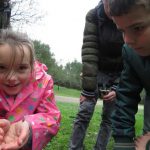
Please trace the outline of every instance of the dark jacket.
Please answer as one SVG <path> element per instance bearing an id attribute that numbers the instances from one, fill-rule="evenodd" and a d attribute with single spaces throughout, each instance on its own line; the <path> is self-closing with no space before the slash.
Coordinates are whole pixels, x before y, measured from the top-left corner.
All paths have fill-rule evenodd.
<path id="1" fill-rule="evenodd" d="M 123 52 L 122 52 L 124 63 L 124 67 L 117 90 L 117 94 L 116 107 L 115 111 L 112 117 L 113 129 L 113 135 L 117 143 L 118 142 L 119 143 L 124 141 L 129 142 L 135 137 L 135 127 L 134 129 L 135 121 L 135 114 L 137 113 L 138 109 L 138 103 L 140 102 L 141 98 L 140 99 L 140 94 L 143 88 L 144 88 L 146 92 L 145 105 L 144 112 L 145 112 L 144 116 L 146 119 L 145 118 L 144 128 L 145 132 L 150 131 L 150 110 L 149 112 L 150 106 L 150 56 L 144 57 L 140 56 L 132 49 L 125 45 L 123 48 Z"/>
<path id="2" fill-rule="evenodd" d="M 97 87 L 97 76 L 99 71 L 107 74 L 111 73 L 111 75 L 113 74 L 118 77 L 119 77 L 122 67 L 121 50 L 122 52 L 123 39 L 121 34 L 119 30 L 118 32 L 116 25 L 113 22 L 113 21 L 108 18 L 105 13 L 103 4 L 100 2 L 98 6 L 88 12 L 86 16 L 86 21 L 85 25 L 83 42 L 82 49 L 82 65 L 83 63 L 82 72 L 83 73 L 82 80 L 82 86 L 83 90 L 82 94 L 85 96 L 93 96 L 95 91 Z"/>

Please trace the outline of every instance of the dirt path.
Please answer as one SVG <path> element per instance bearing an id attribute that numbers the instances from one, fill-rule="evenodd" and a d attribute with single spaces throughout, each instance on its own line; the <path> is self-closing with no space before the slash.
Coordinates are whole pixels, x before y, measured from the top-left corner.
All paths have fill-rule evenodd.
<path id="1" fill-rule="evenodd" d="M 59 96 L 55 95 L 56 102 L 57 101 L 64 102 L 68 102 L 79 103 L 79 98 L 75 98 L 69 97 Z M 98 100 L 97 105 L 102 105 L 102 100 Z M 141 105 L 137 106 L 140 108 L 138 109 L 143 109 L 143 106 Z"/>
<path id="2" fill-rule="evenodd" d="M 69 97 L 59 96 L 55 95 L 56 101 L 64 102 L 68 102 L 79 103 L 79 98 L 75 98 Z M 100 100 L 98 100 L 97 105 L 102 105 L 102 101 Z"/>
<path id="3" fill-rule="evenodd" d="M 66 102 L 70 102 L 79 103 L 79 99 L 77 98 L 68 97 L 60 96 L 55 95 L 56 101 Z"/>

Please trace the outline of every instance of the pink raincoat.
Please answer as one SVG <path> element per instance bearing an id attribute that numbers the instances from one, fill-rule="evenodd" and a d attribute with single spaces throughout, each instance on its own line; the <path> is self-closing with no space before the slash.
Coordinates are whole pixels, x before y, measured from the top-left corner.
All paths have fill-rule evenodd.
<path id="1" fill-rule="evenodd" d="M 32 78 L 29 84 L 19 93 L 15 99 L 15 101 L 13 97 L 5 95 L 1 90 L 0 93 L 0 118 L 4 118 L 10 120 L 12 123 L 20 120 L 24 120 L 24 119 L 30 123 L 32 130 L 32 148 L 29 149 L 32 150 L 42 150 L 43 147 L 50 141 L 52 137 L 56 135 L 59 129 L 61 117 L 60 112 L 57 107 L 55 101 L 54 96 L 53 85 L 53 81 L 51 76 L 46 73 L 47 67 L 43 64 L 36 62 L 34 71 L 35 77 L 34 79 Z"/>

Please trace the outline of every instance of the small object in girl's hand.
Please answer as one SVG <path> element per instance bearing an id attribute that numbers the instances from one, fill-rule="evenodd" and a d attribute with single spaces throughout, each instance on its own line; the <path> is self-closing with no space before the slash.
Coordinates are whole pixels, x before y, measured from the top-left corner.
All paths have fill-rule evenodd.
<path id="1" fill-rule="evenodd" d="M 100 89 L 100 94 L 102 98 L 103 96 L 108 94 L 110 91 L 111 90 L 104 89 Z"/>

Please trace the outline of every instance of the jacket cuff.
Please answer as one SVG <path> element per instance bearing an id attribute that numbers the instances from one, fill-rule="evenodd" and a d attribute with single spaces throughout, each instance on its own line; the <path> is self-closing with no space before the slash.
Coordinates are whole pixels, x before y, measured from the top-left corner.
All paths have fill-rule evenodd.
<path id="1" fill-rule="evenodd" d="M 117 86 L 115 85 L 114 84 L 111 88 L 111 90 L 116 91 Z"/>
<path id="2" fill-rule="evenodd" d="M 81 92 L 81 95 L 87 97 L 91 97 L 91 98 L 95 97 L 95 92 L 91 92 L 84 90 Z"/>
<path id="3" fill-rule="evenodd" d="M 135 150 L 135 146 L 133 138 L 128 137 L 130 138 L 126 137 L 115 137 L 114 139 L 115 141 L 114 146 L 114 150 Z"/>

